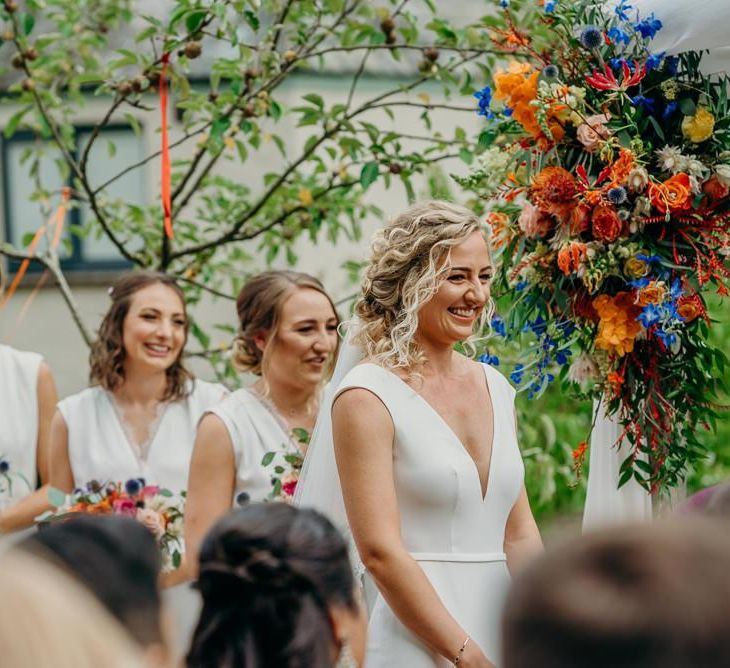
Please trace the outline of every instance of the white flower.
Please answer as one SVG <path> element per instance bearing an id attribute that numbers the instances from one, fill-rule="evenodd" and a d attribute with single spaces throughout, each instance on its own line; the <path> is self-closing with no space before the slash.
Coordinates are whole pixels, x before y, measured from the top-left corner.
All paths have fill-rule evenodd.
<path id="1" fill-rule="evenodd" d="M 647 187 L 649 180 L 648 174 L 646 169 L 642 167 L 635 167 L 629 174 L 627 181 L 628 186 L 632 191 L 639 192 L 643 191 Z"/>
<path id="2" fill-rule="evenodd" d="M 656 151 L 659 167 L 663 170 L 674 173 L 680 171 L 683 165 L 686 160 L 682 154 L 679 148 L 672 146 L 666 146 Z"/>
<path id="3" fill-rule="evenodd" d="M 599 371 L 598 367 L 592 357 L 585 353 L 581 353 L 572 363 L 569 368 L 567 376 L 570 381 L 577 383 L 582 383 L 587 381 L 597 379 Z"/>
<path id="4" fill-rule="evenodd" d="M 161 514 L 148 508 L 141 508 L 137 510 L 136 519 L 152 532 L 154 536 L 158 539 L 164 535 L 165 531 L 165 522 Z"/>
<path id="5" fill-rule="evenodd" d="M 167 525 L 166 529 L 166 533 L 174 537 L 178 538 L 182 537 L 184 529 L 184 520 L 183 516 L 179 516 Z"/>

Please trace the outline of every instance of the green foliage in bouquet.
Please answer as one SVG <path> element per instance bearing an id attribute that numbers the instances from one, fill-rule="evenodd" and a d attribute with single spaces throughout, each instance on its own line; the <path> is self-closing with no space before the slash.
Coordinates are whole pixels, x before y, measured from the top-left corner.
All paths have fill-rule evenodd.
<path id="1" fill-rule="evenodd" d="M 706 299 L 709 290 L 727 296 L 730 205 L 730 121 L 726 79 L 704 76 L 696 52 L 674 57 L 652 51 L 651 41 L 662 27 L 656 16 L 640 17 L 626 0 L 611 4 L 545 0 L 542 9 L 532 4 L 507 9 L 490 33 L 495 44 L 513 57 L 506 67 L 493 74 L 493 83 L 475 94 L 485 127 L 480 140 L 484 148 L 472 173 L 459 183 L 476 194 L 491 223 L 500 266 L 495 288 L 511 305 L 501 327 L 504 338 L 531 337 L 530 358 L 513 367 L 511 379 L 536 399 L 557 376 L 579 398 L 601 400 L 624 427 L 623 435 L 632 446 L 621 468 L 620 485 L 633 478 L 653 493 L 677 484 L 706 453 L 700 430 L 715 428 L 724 388 L 725 352 L 711 343 Z M 583 443 L 574 452 L 577 466 L 586 452 Z M 531 32 L 518 27 L 538 24 L 541 28 Z"/>

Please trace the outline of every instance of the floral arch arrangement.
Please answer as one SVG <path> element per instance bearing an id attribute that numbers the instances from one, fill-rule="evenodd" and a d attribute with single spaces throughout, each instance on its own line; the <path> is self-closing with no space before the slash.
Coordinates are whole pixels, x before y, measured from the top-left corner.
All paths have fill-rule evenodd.
<path id="1" fill-rule="evenodd" d="M 718 415 L 718 373 L 726 363 L 725 353 L 708 345 L 707 291 L 727 295 L 730 212 L 730 125 L 727 78 L 702 75 L 698 52 L 669 57 L 653 51 L 650 43 L 662 26 L 656 16 L 640 17 L 627 0 L 601 6 L 584 0 L 549 0 L 524 6 L 522 15 L 502 0 L 503 15 L 491 30 L 495 44 L 511 55 L 509 65 L 493 74 L 493 84 L 476 93 L 479 114 L 486 117 L 477 167 L 459 183 L 483 199 L 501 263 L 497 279 L 512 296 L 512 308 L 505 318 L 507 334 L 531 330 L 536 337 L 535 354 L 514 368 L 511 379 L 532 395 L 539 394 L 554 377 L 554 364 L 561 366 L 560 377 L 580 396 L 603 400 L 607 414 L 618 418 L 630 449 L 621 466 L 619 486 L 634 478 L 650 492 L 677 485 L 689 465 L 705 455 L 696 430 L 711 427 Z M 529 33 L 517 25 L 538 25 Z M 574 453 L 580 461 L 586 446 Z"/>

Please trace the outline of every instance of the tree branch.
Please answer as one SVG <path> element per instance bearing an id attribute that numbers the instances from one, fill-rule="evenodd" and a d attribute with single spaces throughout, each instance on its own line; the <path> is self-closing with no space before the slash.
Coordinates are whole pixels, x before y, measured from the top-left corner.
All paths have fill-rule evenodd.
<path id="1" fill-rule="evenodd" d="M 224 293 L 192 279 L 180 274 L 175 274 L 176 280 L 182 281 L 191 285 L 193 285 L 215 296 L 231 301 L 235 301 L 236 297 L 226 293 Z"/>
<path id="2" fill-rule="evenodd" d="M 88 160 L 92 146 L 98 137 L 101 131 L 109 122 L 114 112 L 122 103 L 124 99 L 122 96 L 117 95 L 109 109 L 101 121 L 95 126 L 84 150 L 81 158 L 79 167 L 81 172 L 86 176 L 86 171 Z"/>

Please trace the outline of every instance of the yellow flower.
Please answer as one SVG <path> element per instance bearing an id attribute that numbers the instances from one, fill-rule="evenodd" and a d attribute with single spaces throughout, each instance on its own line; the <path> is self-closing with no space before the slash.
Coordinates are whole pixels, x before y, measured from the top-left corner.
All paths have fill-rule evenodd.
<path id="1" fill-rule="evenodd" d="M 696 111 L 694 116 L 685 116 L 681 126 L 683 135 L 693 143 L 700 143 L 710 138 L 713 132 L 715 123 L 715 117 L 706 107 L 699 107 Z"/>
<path id="2" fill-rule="evenodd" d="M 298 193 L 298 197 L 299 201 L 302 206 L 307 207 L 311 206 L 313 202 L 313 197 L 311 191 L 307 188 L 301 188 Z"/>
<path id="3" fill-rule="evenodd" d="M 649 271 L 649 264 L 635 257 L 632 257 L 627 259 L 623 266 L 624 274 L 628 277 L 636 279 L 647 275 Z"/>
<path id="4" fill-rule="evenodd" d="M 630 293 L 620 292 L 613 297 L 603 294 L 593 300 L 592 304 L 599 317 L 598 335 L 595 340 L 596 347 L 614 354 L 620 357 L 633 350 L 634 341 L 641 329 L 641 324 L 635 319 L 642 310 L 634 304 Z"/>

